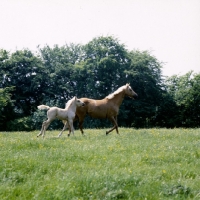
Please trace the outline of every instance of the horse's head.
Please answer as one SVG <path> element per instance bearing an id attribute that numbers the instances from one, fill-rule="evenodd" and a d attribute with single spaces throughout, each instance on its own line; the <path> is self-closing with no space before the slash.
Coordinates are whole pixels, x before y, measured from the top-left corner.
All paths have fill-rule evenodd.
<path id="1" fill-rule="evenodd" d="M 125 87 L 125 95 L 126 95 L 132 98 L 136 99 L 138 97 L 137 93 L 134 92 L 131 87 L 130 84 L 126 84 Z"/>
<path id="2" fill-rule="evenodd" d="M 76 103 L 76 106 L 81 107 L 79 106 L 84 106 L 86 104 L 84 102 L 79 99 L 75 96 L 74 98 Z"/>

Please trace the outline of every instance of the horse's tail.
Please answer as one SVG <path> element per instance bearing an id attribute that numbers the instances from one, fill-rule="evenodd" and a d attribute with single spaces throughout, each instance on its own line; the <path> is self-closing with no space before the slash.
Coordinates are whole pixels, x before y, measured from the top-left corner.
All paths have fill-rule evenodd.
<path id="1" fill-rule="evenodd" d="M 40 110 L 49 110 L 51 108 L 48 106 L 44 105 L 40 105 L 36 107 Z"/>

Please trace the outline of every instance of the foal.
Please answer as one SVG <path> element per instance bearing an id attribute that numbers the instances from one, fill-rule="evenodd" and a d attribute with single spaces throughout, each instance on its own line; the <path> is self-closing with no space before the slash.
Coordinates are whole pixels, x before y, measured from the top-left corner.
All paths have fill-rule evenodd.
<path id="1" fill-rule="evenodd" d="M 66 105 L 65 109 L 63 109 L 56 107 L 51 107 L 44 105 L 40 105 L 39 104 L 38 109 L 43 110 L 48 110 L 47 113 L 47 120 L 43 122 L 42 127 L 40 132 L 37 136 L 38 138 L 41 134 L 42 135 L 44 139 L 46 129 L 47 129 L 51 122 L 57 118 L 65 121 L 64 126 L 62 130 L 58 136 L 59 137 L 61 136 L 63 132 L 67 127 L 68 125 L 69 129 L 69 133 L 68 136 L 70 136 L 71 131 L 74 135 L 73 119 L 74 120 L 77 106 L 78 107 L 86 105 L 85 104 L 85 103 L 76 97 L 74 97 L 66 103 Z"/>

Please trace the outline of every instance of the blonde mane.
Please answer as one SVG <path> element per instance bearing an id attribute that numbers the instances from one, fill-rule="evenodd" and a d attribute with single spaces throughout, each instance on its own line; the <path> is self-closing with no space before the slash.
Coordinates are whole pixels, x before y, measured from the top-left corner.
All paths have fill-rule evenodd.
<path id="1" fill-rule="evenodd" d="M 119 88 L 114 92 L 105 97 L 105 98 L 109 99 L 113 99 L 116 95 L 122 92 L 126 86 L 127 85 L 123 86 L 122 86 Z"/>
<path id="2" fill-rule="evenodd" d="M 74 101 L 74 98 L 70 99 L 65 105 L 65 109 L 68 109 Z"/>

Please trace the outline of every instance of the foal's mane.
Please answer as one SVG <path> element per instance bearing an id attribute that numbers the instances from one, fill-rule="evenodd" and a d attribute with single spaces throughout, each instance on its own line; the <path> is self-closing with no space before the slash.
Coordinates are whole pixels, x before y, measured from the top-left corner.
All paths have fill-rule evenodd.
<path id="1" fill-rule="evenodd" d="M 119 88 L 114 92 L 105 97 L 105 98 L 109 99 L 113 99 L 116 95 L 120 93 L 124 90 L 126 85 L 124 86 L 122 86 Z"/>
<path id="2" fill-rule="evenodd" d="M 66 103 L 65 108 L 66 109 L 68 109 L 74 101 L 74 99 L 75 98 L 71 99 Z"/>

